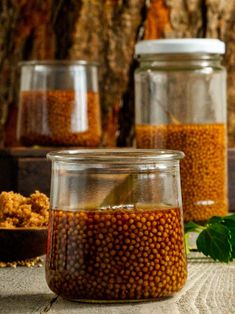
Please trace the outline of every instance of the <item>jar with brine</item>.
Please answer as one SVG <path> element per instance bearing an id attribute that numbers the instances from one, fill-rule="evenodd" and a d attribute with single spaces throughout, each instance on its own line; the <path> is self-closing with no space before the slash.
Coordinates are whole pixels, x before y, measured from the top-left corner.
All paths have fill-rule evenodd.
<path id="1" fill-rule="evenodd" d="M 136 133 L 136 144 L 138 148 L 178 149 L 184 152 L 186 156 L 181 165 L 181 177 L 184 220 L 204 221 L 215 215 L 225 215 L 228 211 L 227 188 L 227 141 L 226 118 L 226 69 L 221 65 L 222 57 L 225 51 L 224 43 L 216 39 L 166 39 L 164 40 L 152 40 L 139 42 L 136 46 L 136 53 L 139 57 L 140 64 L 135 74 Z"/>
<path id="2" fill-rule="evenodd" d="M 18 115 L 17 136 L 21 144 L 27 146 L 37 145 L 50 146 L 74 146 L 95 147 L 100 144 L 101 132 L 101 126 L 100 107 L 98 85 L 97 64 L 79 60 L 81 61 L 30 61 L 21 63 L 21 78 Z"/>
<path id="3" fill-rule="evenodd" d="M 106 149 L 54 151 L 47 155 L 52 162 L 52 176 L 50 201 L 51 206 L 48 230 L 48 243 L 46 261 L 46 278 L 48 285 L 53 292 L 67 299 L 90 302 L 122 302 L 152 300 L 172 296 L 184 286 L 187 276 L 187 264 L 184 243 L 182 205 L 180 182 L 179 162 L 184 156 L 183 152 L 175 151 L 120 149 L 110 150 Z"/>

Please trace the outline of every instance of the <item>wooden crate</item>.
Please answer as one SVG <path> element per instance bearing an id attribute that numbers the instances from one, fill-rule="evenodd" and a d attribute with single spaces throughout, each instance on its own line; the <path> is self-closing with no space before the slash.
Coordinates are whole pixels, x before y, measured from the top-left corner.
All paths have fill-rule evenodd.
<path id="1" fill-rule="evenodd" d="M 50 161 L 46 160 L 46 153 L 56 149 L 55 147 L 51 148 L 30 148 L 16 147 L 18 148 L 0 149 L 0 191 L 8 191 L 12 190 L 23 194 L 24 195 L 28 195 L 37 189 L 49 196 L 50 188 L 50 172 L 51 166 Z M 230 211 L 235 211 L 235 149 L 228 149 L 228 163 L 229 185 L 229 197 Z"/>

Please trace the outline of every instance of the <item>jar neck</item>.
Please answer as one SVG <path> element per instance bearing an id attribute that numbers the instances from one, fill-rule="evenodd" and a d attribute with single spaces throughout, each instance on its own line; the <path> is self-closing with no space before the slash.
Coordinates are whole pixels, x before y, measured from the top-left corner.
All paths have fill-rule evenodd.
<path id="1" fill-rule="evenodd" d="M 183 54 L 179 53 L 181 54 L 147 54 L 139 56 L 140 66 L 164 67 L 166 66 L 171 67 L 183 67 L 187 66 L 198 67 L 222 67 L 221 63 L 223 59 L 221 55 L 219 54 Z"/>

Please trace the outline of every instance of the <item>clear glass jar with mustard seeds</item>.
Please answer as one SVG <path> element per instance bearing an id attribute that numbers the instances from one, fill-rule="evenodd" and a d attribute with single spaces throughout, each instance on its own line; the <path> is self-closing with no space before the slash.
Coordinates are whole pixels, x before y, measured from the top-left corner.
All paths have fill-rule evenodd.
<path id="1" fill-rule="evenodd" d="M 73 150 L 48 153 L 48 157 L 52 162 L 51 205 L 48 234 L 48 244 L 46 260 L 46 278 L 48 285 L 53 292 L 67 299 L 90 302 L 121 302 L 151 300 L 172 296 L 184 286 L 187 276 L 186 259 L 183 232 L 180 183 L 179 162 L 183 157 L 183 153 L 175 151 L 141 150 L 128 149 L 122 150 L 99 150 Z"/>
<path id="2" fill-rule="evenodd" d="M 101 124 L 100 109 L 98 85 L 97 64 L 84 61 L 30 61 L 21 63 L 21 79 L 18 117 L 17 136 L 21 144 L 28 146 L 36 145 L 51 146 L 74 146 L 95 147 L 100 144 L 101 132 Z"/>
<path id="3" fill-rule="evenodd" d="M 204 221 L 215 215 L 225 215 L 228 209 L 227 192 L 227 143 L 226 120 L 226 72 L 221 63 L 221 57 L 225 49 L 224 43 L 215 39 L 171 39 L 165 40 L 141 41 L 136 46 L 136 52 L 140 60 L 140 65 L 135 74 L 136 130 L 136 144 L 138 148 L 178 149 L 184 152 L 186 156 L 181 165 L 181 179 L 184 217 L 185 221 L 193 220 L 198 221 Z"/>

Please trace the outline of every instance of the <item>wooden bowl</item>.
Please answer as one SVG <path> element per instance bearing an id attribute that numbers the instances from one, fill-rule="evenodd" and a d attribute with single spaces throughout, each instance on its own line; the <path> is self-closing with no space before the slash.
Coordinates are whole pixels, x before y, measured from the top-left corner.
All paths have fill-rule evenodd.
<path id="1" fill-rule="evenodd" d="M 47 238 L 47 226 L 42 228 L 0 228 L 0 261 L 7 262 L 18 261 L 32 258 L 46 254 Z"/>

